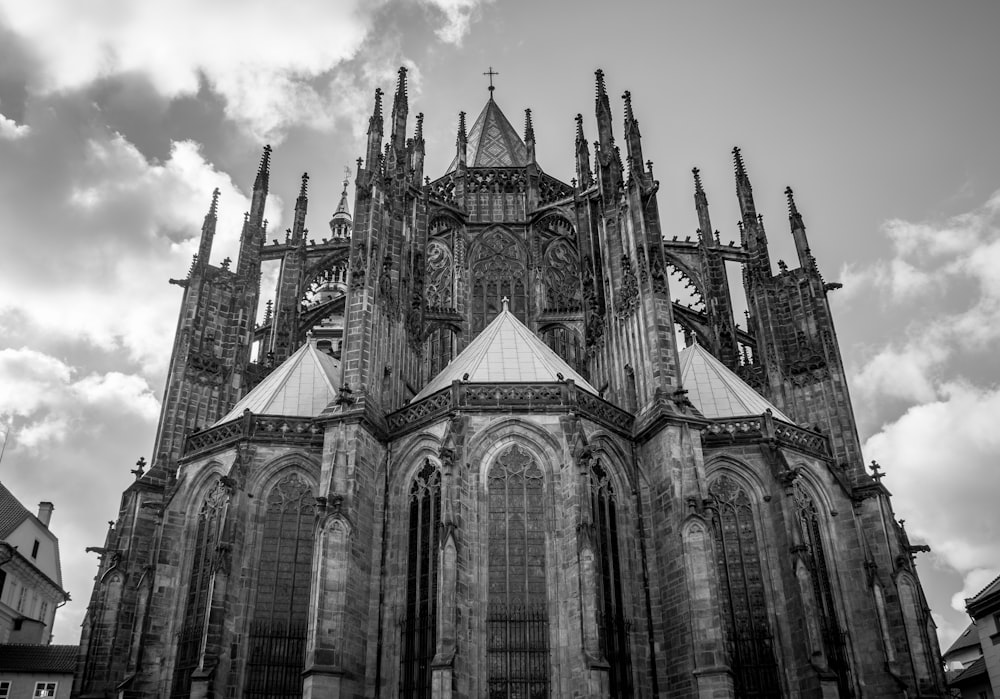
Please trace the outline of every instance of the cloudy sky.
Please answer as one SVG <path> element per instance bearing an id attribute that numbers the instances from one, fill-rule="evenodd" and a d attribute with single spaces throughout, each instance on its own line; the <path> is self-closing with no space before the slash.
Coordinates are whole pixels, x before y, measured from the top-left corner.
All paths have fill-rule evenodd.
<path id="1" fill-rule="evenodd" d="M 222 190 L 214 264 L 234 252 L 262 144 L 273 144 L 271 230 L 285 230 L 302 171 L 311 173 L 309 226 L 320 238 L 337 203 L 343 172 L 361 154 L 373 89 L 391 90 L 397 66 L 409 66 L 411 113 L 426 113 L 427 173 L 441 174 L 452 157 L 458 111 L 477 115 L 487 98 L 485 69 L 498 70 L 496 99 L 517 127 L 532 107 L 540 165 L 565 181 L 573 175 L 574 114 L 583 112 L 587 135 L 593 140 L 593 70 L 603 67 L 613 96 L 629 89 L 660 187 L 659 202 L 667 235 L 691 235 L 696 226 L 689 169 L 699 165 L 722 239 L 738 238 L 730 149 L 741 145 L 777 258 L 794 259 L 782 191 L 792 185 L 824 276 L 846 286 L 831 297 L 867 457 L 883 464 L 896 511 L 914 540 L 931 544 L 918 565 L 946 647 L 966 624 L 963 601 L 1000 572 L 1000 360 L 1000 141 L 997 136 L 1000 5 L 989 0 L 948 3 L 913 0 L 865 2 L 623 2 L 496 0 L 300 0 L 296 3 L 103 0 L 97 3 L 0 0 L 0 424 L 10 425 L 0 478 L 30 509 L 42 499 L 56 502 L 52 526 L 62 541 L 64 581 L 73 598 L 57 619 L 55 641 L 75 644 L 97 564 L 83 548 L 101 544 L 137 457 L 149 457 L 181 293 L 166 280 L 186 274 L 213 187 Z"/>

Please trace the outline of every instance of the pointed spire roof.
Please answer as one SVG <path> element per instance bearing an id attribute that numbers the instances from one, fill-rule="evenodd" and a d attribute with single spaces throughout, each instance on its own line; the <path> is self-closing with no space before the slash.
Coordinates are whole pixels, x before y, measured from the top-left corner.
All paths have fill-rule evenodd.
<path id="1" fill-rule="evenodd" d="M 711 419 L 761 415 L 770 409 L 774 417 L 791 424 L 797 424 L 747 384 L 703 347 L 696 343 L 680 351 L 681 384 L 687 391 L 687 397 L 704 416 Z"/>
<path id="2" fill-rule="evenodd" d="M 310 337 L 305 344 L 269 374 L 222 418 L 214 424 L 221 424 L 237 418 L 247 409 L 256 414 L 314 417 L 320 414 L 327 405 L 337 397 L 341 375 L 340 362 L 317 349 L 315 340 Z"/>
<path id="3" fill-rule="evenodd" d="M 494 100 L 491 92 L 489 100 L 470 130 L 467 139 L 467 167 L 525 167 L 528 163 L 527 146 Z M 457 155 L 446 172 L 453 172 L 459 163 Z"/>
<path id="4" fill-rule="evenodd" d="M 453 360 L 413 398 L 413 403 L 448 386 L 457 379 L 476 383 L 493 383 L 524 382 L 535 383 L 560 381 L 559 375 L 594 395 L 599 395 L 594 387 L 511 313 L 505 301 L 503 309 L 497 317 Z"/>
<path id="5" fill-rule="evenodd" d="M 342 190 L 337 208 L 331 220 L 331 226 L 342 220 L 347 222 L 351 222 L 351 215 L 349 210 L 348 191 L 350 172 L 349 168 L 345 168 L 345 177 Z"/>

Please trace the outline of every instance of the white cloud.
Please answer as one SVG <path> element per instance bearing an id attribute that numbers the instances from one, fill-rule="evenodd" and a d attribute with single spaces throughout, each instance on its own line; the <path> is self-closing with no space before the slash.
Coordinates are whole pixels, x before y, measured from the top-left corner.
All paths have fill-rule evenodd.
<path id="1" fill-rule="evenodd" d="M 129 419 L 148 424 L 154 424 L 159 414 L 159 403 L 144 378 L 115 372 L 102 374 L 92 373 L 79 379 L 74 378 L 78 371 L 64 361 L 30 348 L 0 348 L 0 416 L 11 428 L 7 437 L 11 449 L 38 452 L 72 439 L 75 431 L 93 433 L 127 415 Z"/>
<path id="2" fill-rule="evenodd" d="M 212 260 L 216 264 L 226 256 L 236 259 L 243 212 L 249 209 L 249 200 L 227 176 L 205 160 L 197 144 L 187 141 L 174 143 L 167 161 L 149 161 L 125 138 L 117 134 L 110 137 L 91 137 L 77 159 L 69 152 L 63 166 L 69 179 L 45 194 L 49 246 L 41 247 L 24 242 L 25 248 L 0 261 L 0 319 L 2 325 L 17 324 L 2 318 L 14 312 L 31 320 L 26 325 L 51 338 L 82 339 L 106 351 L 123 350 L 150 373 L 163 372 L 168 360 L 181 292 L 169 293 L 168 278 L 184 277 L 198 244 L 201 226 L 214 188 L 220 188 L 219 217 Z M 268 203 L 267 216 L 276 224 L 281 221 L 281 203 L 273 197 Z M 31 147 L 44 140 L 46 133 L 40 132 L 27 141 Z M 0 191 L 0 200 L 19 195 Z"/>
<path id="3" fill-rule="evenodd" d="M 938 387 L 940 399 L 910 408 L 904 415 L 867 440 L 863 448 L 868 457 L 879 461 L 887 473 L 885 483 L 893 493 L 898 517 L 905 519 L 910 537 L 927 542 L 942 561 L 965 577 L 965 588 L 960 595 L 970 596 L 985 584 L 982 579 L 995 576 L 1000 559 L 1000 518 L 996 517 L 996 495 L 1000 490 L 1000 430 L 1000 387 L 982 390 L 960 383 L 948 383 Z"/>
<path id="4" fill-rule="evenodd" d="M 990 353 L 1000 338 L 1000 222 L 1000 194 L 998 190 L 978 209 L 938 222 L 908 222 L 896 219 L 887 222 L 882 230 L 893 242 L 894 257 L 889 260 L 878 260 L 863 269 L 845 268 L 845 274 L 856 286 L 855 299 L 869 284 L 888 293 L 889 308 L 911 302 L 921 303 L 918 317 L 895 342 L 876 351 L 852 382 L 859 393 L 867 399 L 886 397 L 916 403 L 929 401 L 941 394 L 940 384 L 949 378 L 961 378 L 960 360 L 975 354 Z M 1000 382 L 1000 371 L 993 377 Z"/>
<path id="5" fill-rule="evenodd" d="M 321 89 L 326 75 L 351 59 L 371 60 L 358 52 L 376 29 L 377 12 L 393 4 L 388 0 L 309 0 L 280 4 L 264 0 L 219 0 L 208 3 L 191 0 L 176 0 L 170 3 L 111 0 L 100 3 L 67 3 L 56 0 L 0 0 L 0 14 L 35 52 L 42 71 L 32 89 L 41 94 L 81 88 L 101 78 L 130 73 L 146 75 L 159 93 L 169 98 L 197 93 L 202 80 L 224 97 L 227 116 L 261 140 L 279 140 L 283 132 L 294 123 L 330 128 L 341 95 Z M 441 13 L 441 26 L 436 33 L 442 41 L 457 44 L 468 31 L 476 8 L 485 0 L 417 0 Z"/>
<path id="6" fill-rule="evenodd" d="M 30 127 L 26 125 L 19 125 L 13 120 L 0 113 L 0 139 L 7 140 L 15 140 L 23 137 L 30 133 Z"/>

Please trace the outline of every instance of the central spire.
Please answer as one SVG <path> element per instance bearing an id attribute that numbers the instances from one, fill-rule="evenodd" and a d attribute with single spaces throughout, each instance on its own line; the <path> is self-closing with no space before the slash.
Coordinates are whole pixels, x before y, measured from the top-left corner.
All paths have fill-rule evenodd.
<path id="1" fill-rule="evenodd" d="M 528 165 L 529 159 L 528 147 L 494 100 L 492 90 L 489 99 L 468 133 L 466 141 L 466 163 L 469 168 L 486 167 L 524 167 Z M 458 166 L 459 158 L 457 154 L 446 172 L 454 172 Z M 458 140 L 461 141 L 461 126 Z"/>

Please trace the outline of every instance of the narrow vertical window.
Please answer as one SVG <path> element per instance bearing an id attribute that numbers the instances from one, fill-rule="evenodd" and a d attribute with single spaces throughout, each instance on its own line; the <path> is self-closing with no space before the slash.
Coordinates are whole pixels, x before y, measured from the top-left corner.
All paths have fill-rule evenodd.
<path id="1" fill-rule="evenodd" d="M 315 497 L 311 487 L 295 472 L 277 482 L 265 499 L 256 595 L 249 637 L 245 697 L 254 698 L 301 697 L 312 564 L 313 545 L 315 536 Z"/>
<path id="2" fill-rule="evenodd" d="M 489 471 L 488 556 L 488 610 L 487 615 L 488 699 L 540 699 L 549 697 L 549 658 L 544 513 L 542 472 L 531 456 L 517 446 L 511 446 L 501 454 Z"/>
<path id="3" fill-rule="evenodd" d="M 610 666 L 609 670 L 610 690 L 611 697 L 629 697 L 633 696 L 630 639 L 631 621 L 625 614 L 618 530 L 618 515 L 614 489 L 599 461 L 595 461 L 590 475 L 592 512 L 595 526 L 600 579 L 599 631 L 602 651 Z"/>
<path id="4" fill-rule="evenodd" d="M 441 512 L 440 473 L 431 462 L 427 461 L 410 488 L 405 617 L 403 621 L 402 638 L 400 697 L 407 699 L 425 699 L 431 696 L 431 663 L 436 651 L 438 559 Z"/>
<path id="5" fill-rule="evenodd" d="M 172 697 L 187 697 L 190 692 L 191 675 L 198 665 L 208 610 L 210 583 L 223 506 L 228 498 L 228 491 L 222 483 L 217 481 L 205 497 L 198 514 L 194 541 L 189 549 L 193 553 L 184 606 L 183 619 L 179 636 L 175 664 Z"/>
<path id="6" fill-rule="evenodd" d="M 793 493 L 799 529 L 805 549 L 806 563 L 811 576 L 813 592 L 817 605 L 823 646 L 830 668 L 837 676 L 840 697 L 852 697 L 844 632 L 839 625 L 826 555 L 820 529 L 820 514 L 812 497 L 803 486 L 801 480 L 796 480 L 793 486 Z"/>
<path id="7" fill-rule="evenodd" d="M 751 501 L 746 491 L 727 475 L 720 475 L 709 487 L 713 513 L 712 523 L 720 593 L 727 640 L 737 695 L 741 697 L 766 698 L 781 697 L 781 688 L 765 595 L 759 544 Z"/>

